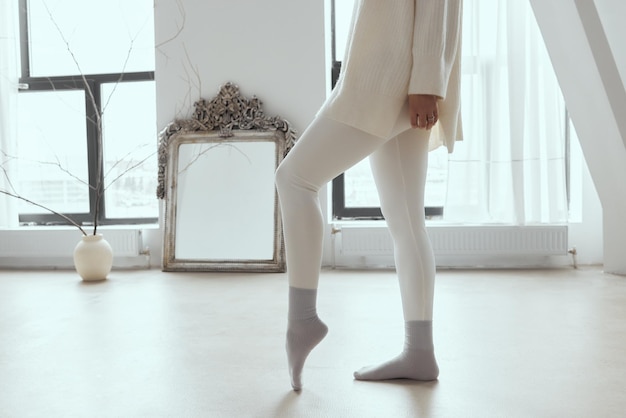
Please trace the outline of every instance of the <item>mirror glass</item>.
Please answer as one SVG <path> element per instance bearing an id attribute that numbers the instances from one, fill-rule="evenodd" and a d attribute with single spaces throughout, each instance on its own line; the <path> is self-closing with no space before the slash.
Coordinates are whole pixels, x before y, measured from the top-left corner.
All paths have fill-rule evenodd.
<path id="1" fill-rule="evenodd" d="M 276 143 L 267 141 L 227 141 L 200 143 L 183 143 L 179 145 L 176 206 L 177 206 L 175 236 L 176 258 L 192 260 L 272 260 L 274 249 L 274 215 L 275 207 L 274 176 L 276 156 Z"/>

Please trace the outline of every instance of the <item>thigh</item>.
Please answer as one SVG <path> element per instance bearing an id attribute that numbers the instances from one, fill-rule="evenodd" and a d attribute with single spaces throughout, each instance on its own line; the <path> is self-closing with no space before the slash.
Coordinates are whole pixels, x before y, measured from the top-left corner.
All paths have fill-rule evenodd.
<path id="1" fill-rule="evenodd" d="M 405 211 L 408 209 L 410 213 L 423 215 L 425 183 L 428 163 L 429 136 L 431 132 L 423 130 L 407 130 L 385 143 L 370 156 L 370 164 L 380 199 L 383 213 L 387 218 L 392 217 L 395 210 Z"/>
<path id="2" fill-rule="evenodd" d="M 305 131 L 279 167 L 279 171 L 288 172 L 290 176 L 295 176 L 299 181 L 316 190 L 370 154 L 384 144 L 385 140 L 345 124 L 324 117 L 320 117 L 315 119 Z"/>

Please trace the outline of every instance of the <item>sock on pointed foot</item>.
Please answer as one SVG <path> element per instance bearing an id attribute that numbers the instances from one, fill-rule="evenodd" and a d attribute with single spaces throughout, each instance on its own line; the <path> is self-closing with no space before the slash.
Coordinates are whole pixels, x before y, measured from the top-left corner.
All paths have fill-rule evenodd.
<path id="1" fill-rule="evenodd" d="M 398 356 L 386 362 L 376 366 L 371 366 L 365 367 L 354 373 L 354 377 L 358 380 L 374 380 L 407 379 L 426 381 L 436 380 L 439 373 L 439 369 L 434 354 L 434 349 L 432 337 L 432 321 L 408 321 L 405 325 L 405 343 L 403 352 Z"/>
<path id="2" fill-rule="evenodd" d="M 289 287 L 289 309 L 288 326 L 286 340 L 286 347 L 291 383 L 294 390 L 299 391 L 302 387 L 302 372 L 306 359 L 315 346 L 321 342 L 328 332 L 328 328 L 319 318 L 316 311 L 316 305 L 317 289 L 308 289 Z"/>

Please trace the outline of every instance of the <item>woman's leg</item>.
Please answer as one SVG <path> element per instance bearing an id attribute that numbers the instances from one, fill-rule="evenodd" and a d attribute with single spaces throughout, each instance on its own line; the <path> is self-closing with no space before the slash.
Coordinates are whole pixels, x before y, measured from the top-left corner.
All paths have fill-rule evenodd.
<path id="1" fill-rule="evenodd" d="M 370 154 L 384 143 L 384 140 L 344 124 L 325 118 L 317 118 L 306 130 L 276 171 L 276 183 L 281 203 L 289 285 L 289 311 L 287 337 L 287 353 L 292 384 L 295 391 L 302 388 L 301 373 L 306 358 L 312 349 L 323 339 L 327 332 L 327 327 L 318 317 L 316 311 L 316 300 L 322 254 L 323 236 L 323 220 L 318 193 L 321 187 L 332 179 Z"/>
<path id="2" fill-rule="evenodd" d="M 402 354 L 388 362 L 378 366 L 364 368 L 355 374 L 356 378 L 362 380 L 380 380 L 398 378 L 407 378 L 419 380 L 432 380 L 438 377 L 438 369 L 434 356 L 432 337 L 432 321 L 435 271 L 435 263 L 431 245 L 425 228 L 424 209 L 424 193 L 428 159 L 429 131 L 408 131 L 387 142 L 370 156 L 371 167 L 380 197 L 381 207 L 393 239 L 396 268 L 399 280 L 405 324 L 405 346 Z"/>

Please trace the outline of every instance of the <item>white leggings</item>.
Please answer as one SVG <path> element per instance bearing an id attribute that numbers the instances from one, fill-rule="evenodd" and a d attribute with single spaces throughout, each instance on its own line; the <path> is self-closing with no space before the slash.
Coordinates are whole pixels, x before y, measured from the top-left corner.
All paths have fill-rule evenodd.
<path id="1" fill-rule="evenodd" d="M 338 175 L 369 155 L 373 174 L 380 198 L 381 208 L 394 242 L 396 268 L 399 279 L 405 321 L 432 319 L 434 289 L 435 263 L 431 245 L 425 229 L 424 208 L 424 190 L 428 159 L 429 130 L 407 131 L 387 140 L 374 136 L 355 128 L 324 117 L 318 117 L 305 131 L 279 167 L 276 173 L 276 183 L 281 203 L 289 283 L 291 287 L 317 289 L 322 256 L 324 224 L 319 199 L 319 189 Z"/>

